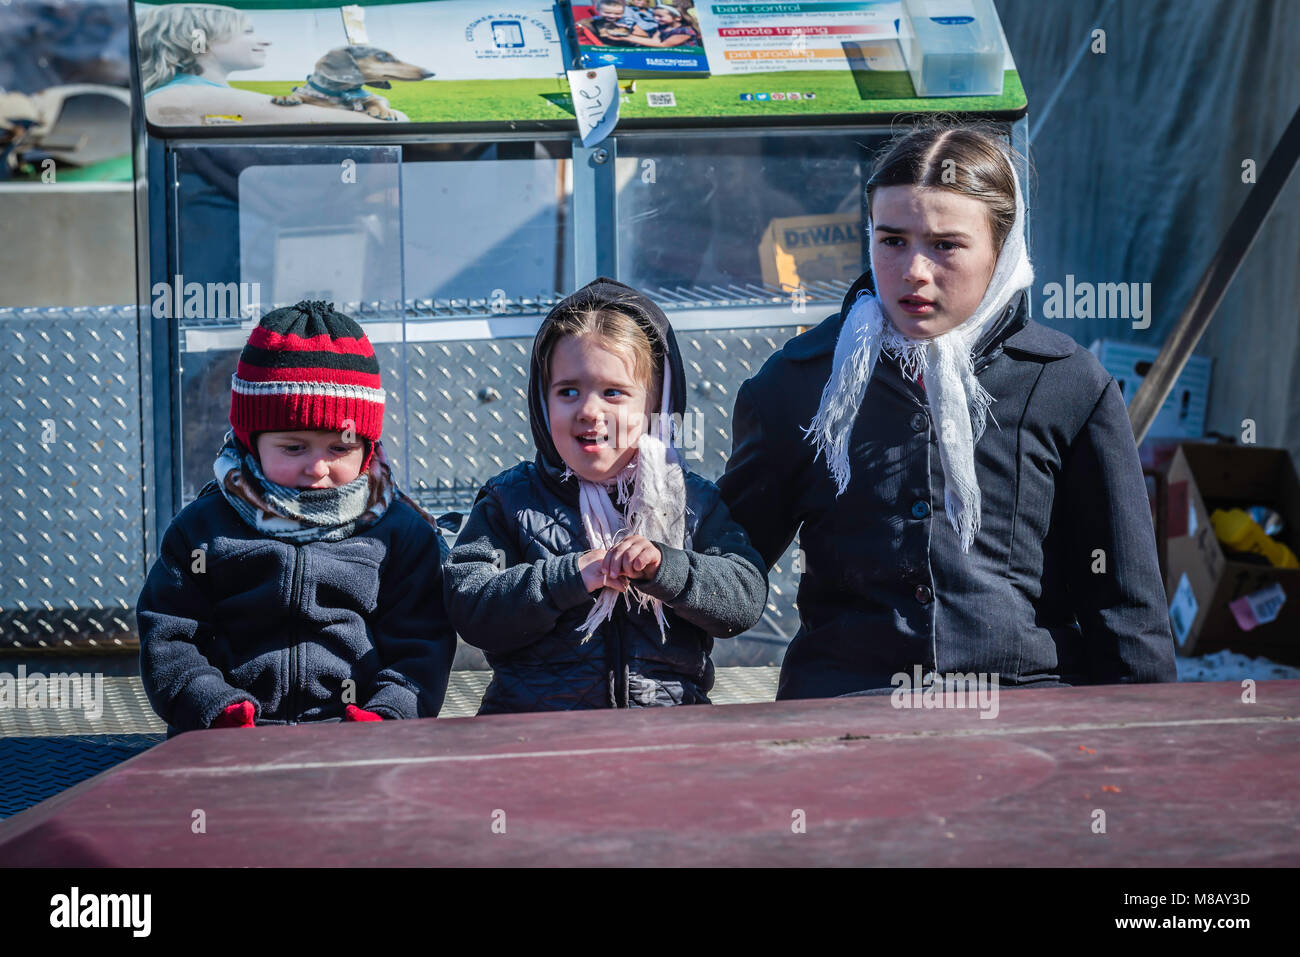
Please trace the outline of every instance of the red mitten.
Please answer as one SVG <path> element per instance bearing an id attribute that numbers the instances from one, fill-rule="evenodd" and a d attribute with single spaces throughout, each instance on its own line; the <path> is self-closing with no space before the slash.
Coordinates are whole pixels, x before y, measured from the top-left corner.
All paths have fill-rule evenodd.
<path id="1" fill-rule="evenodd" d="M 233 704 L 224 709 L 212 722 L 210 728 L 235 728 L 254 727 L 255 708 L 251 702 L 245 700 Z"/>
<path id="2" fill-rule="evenodd" d="M 358 707 L 352 704 L 348 704 L 345 708 L 345 720 L 349 721 L 364 722 L 370 722 L 383 720 L 382 716 L 378 714 Z"/>

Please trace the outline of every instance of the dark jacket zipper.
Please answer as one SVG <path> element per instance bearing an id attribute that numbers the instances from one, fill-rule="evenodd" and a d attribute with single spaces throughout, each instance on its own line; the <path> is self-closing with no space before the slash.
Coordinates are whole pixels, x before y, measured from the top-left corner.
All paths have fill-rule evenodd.
<path id="1" fill-rule="evenodd" d="M 614 654 L 615 708 L 627 708 L 626 652 L 622 630 L 618 623 L 618 614 L 616 610 L 609 620 L 608 639 L 613 642 Z"/>
<path id="2" fill-rule="evenodd" d="M 300 546 L 294 545 L 294 574 L 290 601 L 291 619 L 291 643 L 289 649 L 288 688 L 288 712 L 286 716 L 287 724 L 297 724 L 299 715 L 298 686 L 299 653 L 297 639 L 298 635 L 297 623 L 300 613 L 299 605 L 301 600 L 303 576 L 303 564 Z"/>

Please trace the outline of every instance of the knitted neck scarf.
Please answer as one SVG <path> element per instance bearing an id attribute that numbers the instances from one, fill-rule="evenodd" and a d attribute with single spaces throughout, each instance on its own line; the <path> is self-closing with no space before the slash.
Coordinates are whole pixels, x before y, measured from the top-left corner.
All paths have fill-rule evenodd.
<path id="1" fill-rule="evenodd" d="M 591 548 L 609 549 L 631 533 L 675 547 L 687 547 L 686 532 L 685 482 L 680 457 L 673 443 L 673 428 L 670 414 L 671 374 L 669 363 L 665 362 L 659 415 L 652 431 L 645 431 L 637 441 L 637 453 L 620 473 L 605 483 L 595 483 L 582 479 L 566 466 L 563 479 L 575 478 L 579 484 L 579 504 L 584 528 Z M 602 587 L 583 625 L 583 642 L 589 640 L 600 623 L 611 618 L 621 593 L 610 587 Z M 662 601 L 645 594 L 630 584 L 622 594 L 625 606 L 630 609 L 633 598 L 641 609 L 650 608 L 659 626 L 662 640 L 666 640 L 667 623 Z M 544 394 L 542 408 L 548 431 L 551 425 Z M 610 497 L 616 493 L 620 505 L 627 506 L 621 513 Z"/>
<path id="2" fill-rule="evenodd" d="M 381 443 L 376 439 L 369 471 L 347 484 L 329 489 L 297 489 L 276 484 L 267 479 L 254 454 L 240 449 L 231 433 L 227 433 L 225 442 L 214 464 L 214 472 L 221 493 L 245 522 L 257 532 L 275 539 L 298 544 L 309 542 L 342 540 L 372 525 L 380 519 L 398 492 Z"/>
<path id="3" fill-rule="evenodd" d="M 926 397 L 938 434 L 938 449 L 945 482 L 944 504 L 950 522 L 959 535 L 963 552 L 968 551 L 980 526 L 980 491 L 975 472 L 974 447 L 982 435 L 992 398 L 975 376 L 973 349 L 982 330 L 1001 313 L 1016 292 L 1033 284 L 1033 270 L 1027 254 L 1024 232 L 1024 201 L 1015 172 L 1015 224 L 1004 242 L 987 289 L 975 312 L 957 327 L 931 339 L 912 339 L 901 334 L 885 315 L 878 298 L 862 291 L 849 309 L 835 347 L 831 373 L 824 388 L 817 413 L 805 434 L 825 456 L 839 496 L 850 482 L 849 438 L 881 349 L 897 357 L 904 376 L 915 380 L 922 373 Z M 867 235 L 868 249 L 874 251 L 873 233 L 869 223 Z"/>

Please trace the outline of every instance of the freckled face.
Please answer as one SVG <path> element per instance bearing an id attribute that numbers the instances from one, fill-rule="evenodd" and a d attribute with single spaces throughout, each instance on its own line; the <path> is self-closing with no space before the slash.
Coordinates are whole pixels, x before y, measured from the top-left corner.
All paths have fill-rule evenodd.
<path id="1" fill-rule="evenodd" d="M 325 489 L 348 484 L 359 476 L 366 452 L 362 440 L 345 441 L 342 432 L 319 431 L 261 432 L 256 438 L 257 453 L 263 472 L 270 481 L 283 486 L 300 489 Z"/>
<path id="2" fill-rule="evenodd" d="M 918 339 L 932 338 L 953 329 L 970 317 L 981 302 L 996 265 L 998 252 L 994 247 L 988 208 L 980 200 L 945 189 L 908 186 L 888 186 L 875 191 L 872 201 L 873 248 L 871 252 L 876 288 L 884 312 L 900 333 Z"/>
<path id="3" fill-rule="evenodd" d="M 621 472 L 636 453 L 636 443 L 646 430 L 650 413 L 648 384 L 636 375 L 632 357 L 624 351 L 612 349 L 599 340 L 589 337 L 569 337 L 559 340 L 550 357 L 550 384 L 546 395 L 551 438 L 561 457 L 571 470 L 589 482 L 605 482 Z"/>

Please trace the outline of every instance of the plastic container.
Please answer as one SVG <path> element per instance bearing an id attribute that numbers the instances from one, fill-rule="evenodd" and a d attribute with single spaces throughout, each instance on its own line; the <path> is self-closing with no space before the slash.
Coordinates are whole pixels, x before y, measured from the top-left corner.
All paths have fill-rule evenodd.
<path id="1" fill-rule="evenodd" d="M 992 0 L 903 0 L 898 40 L 918 97 L 997 95 L 1002 94 L 1006 51 L 998 16 Z"/>
<path id="2" fill-rule="evenodd" d="M 1285 568 L 1298 568 L 1300 564 L 1295 554 L 1284 544 L 1269 538 L 1251 516 L 1241 509 L 1216 510 L 1211 513 L 1211 520 L 1216 536 L 1221 543 L 1239 552 L 1250 552 L 1262 555 L 1276 567 Z"/>

